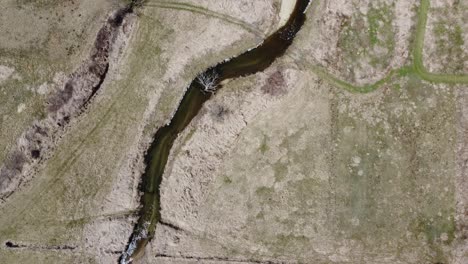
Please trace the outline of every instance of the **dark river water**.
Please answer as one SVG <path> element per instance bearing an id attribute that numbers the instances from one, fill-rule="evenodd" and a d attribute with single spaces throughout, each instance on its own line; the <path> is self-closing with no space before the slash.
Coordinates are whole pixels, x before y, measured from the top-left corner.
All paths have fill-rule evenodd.
<path id="1" fill-rule="evenodd" d="M 120 258 L 120 264 L 128 263 L 142 255 L 147 244 L 154 236 L 156 225 L 160 218 L 160 192 L 159 188 L 171 148 L 178 135 L 183 131 L 200 110 L 205 102 L 213 96 L 214 91 L 223 87 L 220 83 L 224 80 L 250 75 L 264 70 L 272 64 L 276 59 L 284 54 L 305 21 L 305 12 L 310 0 L 297 0 L 294 10 L 286 24 L 266 39 L 261 45 L 227 61 L 222 62 L 200 74 L 192 81 L 172 119 L 169 124 L 160 128 L 155 135 L 152 143 L 145 157 L 146 167 L 140 187 L 143 194 L 141 198 L 141 207 L 138 221 L 135 227 L 126 250 Z"/>

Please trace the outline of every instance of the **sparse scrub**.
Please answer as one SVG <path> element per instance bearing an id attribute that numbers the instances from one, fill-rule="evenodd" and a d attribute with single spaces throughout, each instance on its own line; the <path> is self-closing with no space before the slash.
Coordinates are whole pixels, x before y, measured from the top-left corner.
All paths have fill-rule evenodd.
<path id="1" fill-rule="evenodd" d="M 450 17 L 441 16 L 439 20 L 435 22 L 433 29 L 433 34 L 435 38 L 435 45 L 434 50 L 430 54 L 430 58 L 436 58 L 442 72 L 459 73 L 464 73 L 464 64 L 468 59 L 468 54 L 464 50 L 464 45 L 463 32 L 461 26 L 456 23 L 456 21 L 452 21 Z"/>
<path id="2" fill-rule="evenodd" d="M 342 53 L 341 72 L 345 73 L 347 78 L 354 80 L 362 78 L 369 74 L 369 70 L 376 71 L 385 71 L 389 66 L 392 60 L 395 47 L 395 34 L 392 22 L 394 17 L 393 5 L 387 5 L 377 6 L 371 5 L 366 14 L 358 13 L 351 17 L 345 17 L 342 23 L 343 27 L 337 44 Z"/>

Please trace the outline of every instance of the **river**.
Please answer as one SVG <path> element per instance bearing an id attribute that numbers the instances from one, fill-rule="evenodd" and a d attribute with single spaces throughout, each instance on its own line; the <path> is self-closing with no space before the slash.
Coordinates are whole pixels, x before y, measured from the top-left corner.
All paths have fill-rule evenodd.
<path id="1" fill-rule="evenodd" d="M 295 36 L 302 26 L 305 20 L 305 12 L 311 0 L 297 0 L 293 11 L 286 24 L 265 39 L 263 43 L 255 48 L 247 51 L 236 57 L 222 62 L 208 69 L 199 75 L 192 81 L 170 123 L 160 128 L 155 135 L 152 143 L 145 156 L 146 169 L 142 177 L 140 188 L 143 193 L 141 200 L 141 207 L 138 220 L 125 251 L 119 260 L 121 264 L 131 263 L 135 259 L 142 255 L 147 244 L 153 238 L 157 223 L 160 218 L 160 193 L 159 188 L 171 148 L 178 135 L 186 128 L 194 117 L 198 114 L 204 103 L 212 97 L 216 91 L 222 88 L 222 81 L 249 75 L 263 71 L 268 67 L 279 57 L 283 55 L 292 43 Z"/>

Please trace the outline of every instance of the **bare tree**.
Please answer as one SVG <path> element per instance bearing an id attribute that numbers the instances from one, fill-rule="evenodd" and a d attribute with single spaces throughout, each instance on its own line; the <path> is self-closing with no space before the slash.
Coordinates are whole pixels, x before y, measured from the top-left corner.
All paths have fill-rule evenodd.
<path id="1" fill-rule="evenodd" d="M 202 87 L 202 92 L 207 92 L 214 93 L 218 87 L 218 80 L 219 76 L 217 72 L 214 70 L 210 70 L 202 73 L 197 76 L 197 80 Z"/>

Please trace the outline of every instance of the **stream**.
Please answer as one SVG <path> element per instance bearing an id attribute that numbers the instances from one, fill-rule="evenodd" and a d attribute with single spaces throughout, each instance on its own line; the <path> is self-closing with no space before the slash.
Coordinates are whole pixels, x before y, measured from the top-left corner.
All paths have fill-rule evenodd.
<path id="1" fill-rule="evenodd" d="M 305 21 L 305 12 L 311 0 L 297 0 L 293 11 L 286 24 L 264 40 L 262 44 L 253 49 L 249 50 L 234 58 L 222 62 L 198 75 L 191 83 L 184 96 L 170 123 L 160 128 L 156 133 L 153 141 L 145 156 L 144 160 L 146 167 L 140 186 L 142 193 L 139 219 L 129 240 L 129 244 L 120 258 L 120 263 L 125 264 L 129 263 L 143 255 L 147 244 L 153 238 L 157 224 L 160 219 L 160 192 L 159 188 L 171 148 L 178 136 L 198 113 L 205 102 L 213 96 L 214 92 L 222 88 L 221 81 L 245 76 L 263 71 L 273 63 L 276 59 L 284 54 Z"/>

